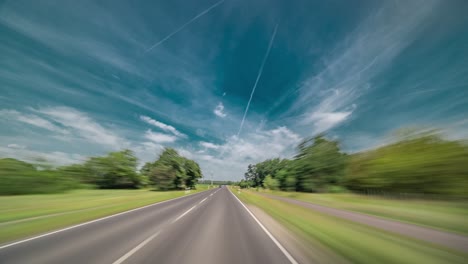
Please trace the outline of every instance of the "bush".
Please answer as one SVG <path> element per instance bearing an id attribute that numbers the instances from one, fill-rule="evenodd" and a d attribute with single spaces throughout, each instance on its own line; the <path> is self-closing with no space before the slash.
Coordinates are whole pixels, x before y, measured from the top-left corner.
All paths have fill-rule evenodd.
<path id="1" fill-rule="evenodd" d="M 265 188 L 272 190 L 277 190 L 279 187 L 279 181 L 271 177 L 273 176 L 269 175 L 264 179 L 264 180 L 263 184 Z"/>
<path id="2" fill-rule="evenodd" d="M 11 158 L 4 159 L 0 159 L 0 195 L 38 194 L 43 193 L 54 193 L 61 192 L 75 188 L 78 186 L 78 182 L 56 170 L 38 170 L 31 164 Z"/>
<path id="3" fill-rule="evenodd" d="M 418 194 L 430 194 L 468 197 L 468 147 L 461 142 L 445 140 L 438 134 L 417 134 L 390 145 L 366 152 L 352 155 L 349 164 L 345 183 L 348 188 L 359 191 L 369 192 L 405 193 Z"/>

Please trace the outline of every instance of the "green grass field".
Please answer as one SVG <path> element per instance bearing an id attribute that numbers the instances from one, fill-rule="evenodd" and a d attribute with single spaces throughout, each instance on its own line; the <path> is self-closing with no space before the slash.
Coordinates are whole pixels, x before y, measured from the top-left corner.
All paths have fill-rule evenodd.
<path id="1" fill-rule="evenodd" d="M 353 222 L 322 214 L 314 211 L 262 196 L 255 192 L 251 191 L 241 191 L 241 193 L 234 192 L 243 202 L 254 205 L 262 209 L 289 229 L 298 236 L 302 237 L 305 241 L 309 241 L 312 248 L 316 243 L 320 243 L 351 262 L 362 263 L 465 263 L 468 255 L 423 242 L 399 236 L 388 232 L 382 231 Z"/>
<path id="2" fill-rule="evenodd" d="M 139 190 L 77 190 L 61 194 L 49 194 L 6 196 L 0 196 L 0 243 L 27 237 L 102 217 L 124 211 L 161 201 L 175 198 L 187 195 L 184 191 L 178 191 L 158 192 L 145 189 Z M 199 185 L 197 189 L 190 192 L 191 194 L 209 189 L 207 185 Z"/>
<path id="3" fill-rule="evenodd" d="M 343 194 L 319 194 L 307 193 L 271 191 L 262 191 L 272 194 L 304 201 L 335 208 L 349 210 L 387 218 L 438 229 L 468 235 L 468 203 L 465 201 L 441 201 L 413 199 L 407 200 L 383 198 L 376 196 L 369 196 L 345 193 Z"/>

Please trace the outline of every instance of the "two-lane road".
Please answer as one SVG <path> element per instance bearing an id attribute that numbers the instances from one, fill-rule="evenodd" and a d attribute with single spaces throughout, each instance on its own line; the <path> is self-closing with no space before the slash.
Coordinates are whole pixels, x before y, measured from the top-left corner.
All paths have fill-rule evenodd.
<path id="1" fill-rule="evenodd" d="M 42 236 L 17 243 L 0 246 L 0 263 L 104 263 L 116 264 L 125 263 L 253 263 L 295 263 L 294 259 L 289 254 L 252 216 L 227 188 L 217 188 L 212 190 L 152 205 Z"/>

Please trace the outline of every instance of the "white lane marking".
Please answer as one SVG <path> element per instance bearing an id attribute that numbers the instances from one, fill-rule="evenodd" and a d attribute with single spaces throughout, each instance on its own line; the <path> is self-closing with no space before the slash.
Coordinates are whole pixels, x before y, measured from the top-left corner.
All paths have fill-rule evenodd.
<path id="1" fill-rule="evenodd" d="M 97 219 L 86 222 L 61 229 L 47 233 L 33 237 L 8 244 L 1 246 L 0 245 L 0 250 L 6 248 L 23 243 L 51 235 L 65 231 L 69 230 L 86 225 L 104 220 L 136 211 L 153 206 L 164 203 L 184 198 L 190 196 L 195 195 L 201 193 L 195 193 L 193 194 L 187 195 L 180 197 L 155 203 L 141 207 L 122 212 L 112 215 Z"/>
<path id="2" fill-rule="evenodd" d="M 157 236 L 162 232 L 160 231 L 158 231 L 146 239 L 134 248 L 128 252 L 120 258 L 114 262 L 112 263 L 115 264 L 121 264 L 136 252 L 143 247 Z"/>
<path id="3" fill-rule="evenodd" d="M 171 222 L 174 223 L 180 219 L 191 211 L 195 208 L 196 208 L 197 205 L 195 205 L 189 209 L 181 215 Z"/>
<path id="4" fill-rule="evenodd" d="M 120 264 L 122 263 L 139 250 L 152 240 L 161 233 L 161 229 L 160 231 L 158 231 L 154 234 L 146 239 L 138 245 L 123 256 L 113 263 L 114 264 Z M 171 224 L 174 223 L 179 220 L 191 211 L 196 208 L 197 205 L 195 205 L 189 209 L 181 215 L 171 222 Z M 205 197 L 204 199 L 199 202 L 199 204 L 200 204 L 207 200 L 208 197 Z"/>
<path id="5" fill-rule="evenodd" d="M 254 215 L 240 200 L 237 196 L 236 196 L 230 191 L 229 191 L 236 199 L 246 210 L 259 225 L 263 230 L 276 245 L 282 252 L 292 264 L 298 264 L 298 263 L 291 255 L 276 239 L 264 226 Z"/>

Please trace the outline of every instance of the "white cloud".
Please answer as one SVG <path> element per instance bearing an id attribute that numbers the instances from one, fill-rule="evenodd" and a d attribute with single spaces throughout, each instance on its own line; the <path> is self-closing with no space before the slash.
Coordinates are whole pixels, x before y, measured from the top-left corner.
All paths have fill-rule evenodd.
<path id="1" fill-rule="evenodd" d="M 69 134 L 69 131 L 60 127 L 45 119 L 35 115 L 21 113 L 15 110 L 0 110 L 0 112 L 1 116 L 28 124 L 34 126 L 62 134 Z"/>
<path id="2" fill-rule="evenodd" d="M 135 154 L 135 155 L 138 159 L 140 167 L 141 166 L 142 166 L 147 162 L 154 162 L 164 147 L 163 145 L 157 143 L 151 142 L 141 142 L 143 143 L 135 144 L 131 149 Z"/>
<path id="3" fill-rule="evenodd" d="M 36 111 L 70 129 L 80 137 L 90 142 L 96 143 L 112 147 L 116 149 L 122 148 L 128 146 L 128 142 L 119 136 L 111 130 L 104 127 L 91 118 L 87 114 L 68 107 L 54 107 L 52 108 L 45 108 L 37 110 Z"/>
<path id="4" fill-rule="evenodd" d="M 313 123 L 314 129 L 313 134 L 320 133 L 328 130 L 332 128 L 346 120 L 351 114 L 353 112 L 350 111 L 346 112 L 333 112 L 325 113 L 315 112 L 313 113 L 309 116 L 304 119 L 303 122 L 308 123 Z"/>
<path id="5" fill-rule="evenodd" d="M 203 141 L 199 143 L 199 145 L 207 149 L 219 149 L 220 147 L 220 146 L 209 142 L 205 142 Z"/>
<path id="6" fill-rule="evenodd" d="M 254 133 L 247 134 L 240 138 L 234 135 L 230 137 L 222 144 L 218 145 L 208 142 L 200 142 L 199 145 L 203 148 L 210 149 L 217 154 L 208 154 L 199 151 L 186 149 L 179 149 L 180 154 L 196 160 L 200 165 L 206 178 L 213 171 L 215 179 L 234 180 L 240 180 L 249 164 L 257 163 L 267 159 L 278 157 L 287 158 L 292 156 L 297 145 L 302 139 L 298 134 L 283 126 L 270 130 L 258 130 Z"/>
<path id="7" fill-rule="evenodd" d="M 80 163 L 82 162 L 87 158 L 79 154 L 75 154 L 60 152 L 61 151 L 45 152 L 38 151 L 22 148 L 10 148 L 0 147 L 0 157 L 7 157 L 22 160 L 27 162 L 44 164 L 61 165 L 66 165 L 76 163 Z"/>
<path id="8" fill-rule="evenodd" d="M 222 118 L 226 117 L 226 113 L 224 113 L 224 106 L 222 102 L 219 102 L 217 106 L 215 108 L 213 112 L 214 112 L 214 114 Z"/>
<path id="9" fill-rule="evenodd" d="M 27 147 L 23 145 L 13 144 L 8 144 L 7 146 L 8 148 L 17 149 L 24 149 Z"/>
<path id="10" fill-rule="evenodd" d="M 178 137 L 174 136 L 165 134 L 151 131 L 152 130 L 147 130 L 145 134 L 145 138 L 152 141 L 156 143 L 171 143 L 176 141 Z"/>
<path id="11" fill-rule="evenodd" d="M 389 66 L 393 60 L 409 45 L 415 40 L 416 32 L 427 25 L 428 19 L 434 10 L 438 1 L 395 1 L 383 3 L 379 10 L 368 17 L 333 48 L 334 52 L 322 58 L 323 63 L 322 70 L 306 76 L 298 88 L 299 97 L 288 113 L 300 112 L 305 113 L 302 123 L 307 123 L 313 126 L 315 131 L 323 131 L 338 125 L 349 117 L 355 108 L 356 100 L 373 88 L 372 80 Z"/>
<path id="12" fill-rule="evenodd" d="M 170 132 L 176 136 L 178 137 L 187 138 L 187 135 L 184 134 L 180 132 L 175 128 L 174 127 L 163 123 L 153 119 L 147 116 L 140 116 L 140 119 L 145 122 L 149 124 L 159 128 L 163 130 L 164 131 Z"/>

